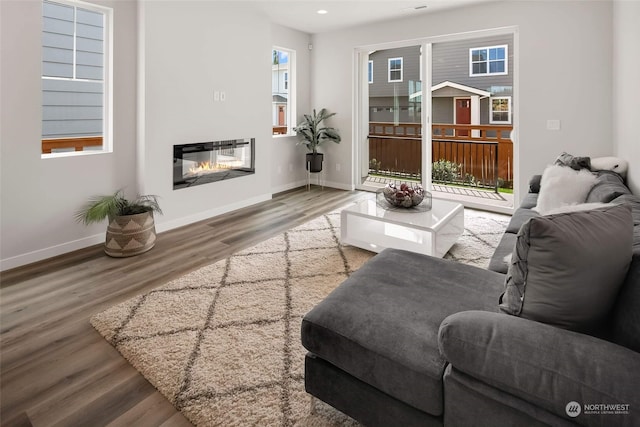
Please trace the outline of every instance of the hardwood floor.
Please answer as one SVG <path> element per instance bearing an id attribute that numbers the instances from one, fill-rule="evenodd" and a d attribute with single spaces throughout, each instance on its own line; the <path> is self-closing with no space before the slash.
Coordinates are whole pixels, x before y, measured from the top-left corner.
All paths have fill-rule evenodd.
<path id="1" fill-rule="evenodd" d="M 0 420 L 2 426 L 183 426 L 191 424 L 165 398 L 134 369 L 89 325 L 89 318 L 94 314 L 200 267 L 224 258 L 233 253 L 355 200 L 371 196 L 366 193 L 314 187 L 309 191 L 298 189 L 276 195 L 272 200 L 160 234 L 155 247 L 147 253 L 131 258 L 114 259 L 105 255 L 100 245 L 1 273 L 0 297 L 1 393 Z"/>

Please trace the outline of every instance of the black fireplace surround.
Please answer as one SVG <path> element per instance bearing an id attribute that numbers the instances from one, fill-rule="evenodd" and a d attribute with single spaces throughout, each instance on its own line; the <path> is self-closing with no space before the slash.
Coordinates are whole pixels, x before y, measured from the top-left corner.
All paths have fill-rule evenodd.
<path id="1" fill-rule="evenodd" d="M 242 139 L 202 142 L 178 145 L 174 145 L 173 162 L 173 190 L 249 175 L 255 173 L 255 138 L 249 139 Z"/>

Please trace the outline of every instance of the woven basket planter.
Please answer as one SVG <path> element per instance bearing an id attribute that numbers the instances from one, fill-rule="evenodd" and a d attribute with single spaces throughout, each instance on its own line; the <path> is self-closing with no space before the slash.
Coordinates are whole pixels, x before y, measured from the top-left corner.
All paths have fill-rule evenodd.
<path id="1" fill-rule="evenodd" d="M 114 217 L 109 223 L 106 234 L 105 247 L 105 253 L 110 256 L 115 257 L 127 257 L 137 255 L 148 251 L 154 246 L 156 239 L 156 235 L 154 219 L 152 211 L 139 214 Z"/>

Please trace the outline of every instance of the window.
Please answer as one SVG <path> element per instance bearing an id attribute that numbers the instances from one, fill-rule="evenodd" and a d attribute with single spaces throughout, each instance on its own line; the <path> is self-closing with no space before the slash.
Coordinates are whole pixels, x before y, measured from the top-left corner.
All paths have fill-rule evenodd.
<path id="1" fill-rule="evenodd" d="M 373 62 L 374 61 L 370 60 L 368 62 L 368 83 L 373 83 Z"/>
<path id="2" fill-rule="evenodd" d="M 403 79 L 403 57 L 397 58 L 388 58 L 388 82 L 401 82 Z"/>
<path id="3" fill-rule="evenodd" d="M 503 45 L 497 46 L 470 49 L 470 76 L 508 74 L 507 45 Z"/>
<path id="4" fill-rule="evenodd" d="M 288 135 L 293 133 L 291 120 L 295 117 L 294 103 L 295 97 L 294 93 L 295 85 L 295 51 L 281 48 L 273 48 L 272 53 L 272 135 Z"/>
<path id="5" fill-rule="evenodd" d="M 62 0 L 54 2 L 43 0 L 42 7 L 43 18 L 42 37 L 42 155 L 48 155 L 62 152 L 111 151 L 110 76 L 110 43 L 111 9 L 84 3 Z"/>
<path id="6" fill-rule="evenodd" d="M 511 97 L 495 97 L 491 99 L 490 123 L 495 124 L 511 124 Z"/>

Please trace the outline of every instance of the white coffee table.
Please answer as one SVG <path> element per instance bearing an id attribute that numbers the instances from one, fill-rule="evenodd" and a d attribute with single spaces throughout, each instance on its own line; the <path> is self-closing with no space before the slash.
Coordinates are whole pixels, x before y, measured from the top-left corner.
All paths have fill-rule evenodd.
<path id="1" fill-rule="evenodd" d="M 386 248 L 396 248 L 438 257 L 443 257 L 462 234 L 464 229 L 464 209 L 462 205 L 451 201 L 434 198 L 432 209 L 424 212 L 417 211 L 387 210 L 377 204 L 375 198 L 362 201 L 341 211 L 341 242 L 378 253 Z"/>

